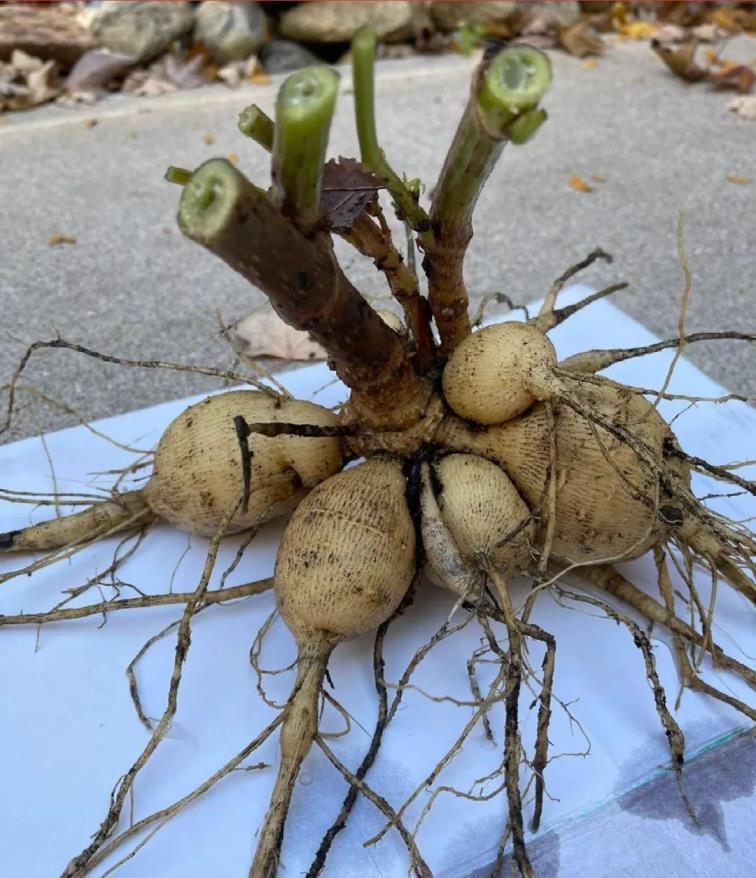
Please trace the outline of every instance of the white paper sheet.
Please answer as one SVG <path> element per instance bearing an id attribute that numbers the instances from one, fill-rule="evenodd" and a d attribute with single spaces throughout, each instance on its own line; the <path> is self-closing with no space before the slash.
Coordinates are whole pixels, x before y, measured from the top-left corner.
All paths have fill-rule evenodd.
<path id="1" fill-rule="evenodd" d="M 180 606 L 123 612 L 50 626 L 0 628 L 2 679 L 0 769 L 0 870 L 5 878 L 50 878 L 85 846 L 105 814 L 112 786 L 143 749 L 148 738 L 131 705 L 124 669 L 147 638 L 181 615 Z M 639 654 L 628 633 L 597 613 L 568 610 L 546 595 L 537 602 L 533 619 L 558 638 L 555 693 L 569 708 L 591 742 L 589 756 L 563 756 L 549 764 L 542 832 L 589 811 L 649 776 L 669 758 Z M 270 593 L 204 612 L 196 620 L 171 734 L 136 780 L 133 805 L 135 821 L 186 794 L 250 741 L 276 713 L 259 698 L 247 656 L 255 634 L 274 606 Z M 269 762 L 269 769 L 234 773 L 166 825 L 117 873 L 122 876 L 245 876 L 276 771 L 277 741 L 275 733 L 246 763 Z M 396 807 L 425 777 L 466 724 L 472 709 L 429 700 L 417 691 L 406 692 L 368 781 Z M 507 816 L 505 796 L 475 803 L 442 793 L 417 834 L 418 844 L 435 876 L 462 876 L 490 861 Z M 286 876 L 303 875 L 322 836 L 338 812 L 347 786 L 318 749 L 312 748 L 295 790 L 282 853 Z M 329 666 L 337 696 L 353 716 L 351 734 L 330 741 L 335 754 L 353 770 L 362 759 L 377 715 L 371 663 L 372 635 L 339 645 Z M 147 593 L 193 590 L 198 580 L 207 544 L 160 525 L 120 571 L 120 578 Z M 372 805 L 359 799 L 347 827 L 335 840 L 325 873 L 329 876 L 403 876 L 407 862 L 404 846 L 394 831 L 372 848 L 362 845 L 385 822 Z M 753 457 L 755 411 L 738 403 L 693 407 L 674 424 L 686 449 L 721 463 Z M 111 562 L 115 542 L 111 541 L 38 573 L 0 584 L 0 613 L 49 610 L 67 589 L 81 584 Z M 78 426 L 45 437 L 60 490 L 89 490 L 113 477 L 92 475 L 130 462 L 134 457 Z M 656 340 L 645 328 L 603 300 L 591 306 L 552 333 L 561 357 L 589 348 L 647 344 Z M 444 622 L 454 601 L 429 585 L 392 629 L 386 643 L 386 680 L 397 680 L 411 654 Z M 412 680 L 425 691 L 470 699 L 465 662 L 479 643 L 480 630 L 472 624 L 434 649 Z M 479 726 L 435 784 L 469 790 L 474 780 L 496 769 L 502 755 L 503 709 L 491 711 L 497 746 L 487 743 Z M 0 448 L 0 487 L 48 491 L 53 484 L 41 440 L 35 437 Z M 677 714 L 692 751 L 746 722 L 734 710 L 687 691 Z M 101 421 L 98 428 L 126 443 L 151 449 L 165 426 L 191 400 L 181 400 Z M 738 659 L 756 648 L 747 601 L 722 587 L 717 600 L 717 640 Z M 148 716 L 159 717 L 164 707 L 175 642 L 170 635 L 157 643 L 137 668 L 142 701 Z M 342 397 L 343 387 L 333 383 L 324 364 L 278 376 L 294 395 L 330 405 Z M 233 585 L 271 574 L 280 527 L 273 525 L 260 535 L 226 585 Z M 667 352 L 617 365 L 607 374 L 638 386 L 659 387 L 672 353 Z M 555 705 L 550 734 L 552 754 L 585 752 L 584 733 Z M 724 391 L 684 359 L 678 365 L 669 391 L 717 396 Z M 292 638 L 279 620 L 264 643 L 264 665 L 269 668 L 285 667 L 295 656 Z M 0 503 L 0 533 L 49 516 L 52 510 Z M 678 687 L 671 652 L 653 631 L 659 673 L 673 703 Z M 654 564 L 646 557 L 623 568 L 636 584 L 654 591 Z M 707 679 L 748 701 L 747 688 L 731 675 L 712 671 L 706 661 Z M 733 496 L 716 507 L 737 519 L 754 514 L 754 504 Z M 265 678 L 266 689 L 281 701 L 289 691 L 291 672 Z M 524 742 L 532 754 L 536 712 L 523 695 Z M 423 791 L 404 819 L 412 829 L 430 793 Z M 327 706 L 320 728 L 338 732 L 344 722 Z M 223 547 L 218 573 L 230 562 L 240 541 L 234 538 Z M 584 295 L 587 288 L 575 287 L 563 294 L 563 303 Z M 664 402 L 661 410 L 669 418 L 686 404 Z M 70 605 L 101 600 L 96 588 Z M 98 875 L 129 850 L 128 846 L 94 871 Z M 533 668 L 541 665 L 540 645 L 530 652 Z M 20 563 L 17 559 L 0 561 L 0 572 Z M 137 593 L 123 584 L 121 597 Z"/>

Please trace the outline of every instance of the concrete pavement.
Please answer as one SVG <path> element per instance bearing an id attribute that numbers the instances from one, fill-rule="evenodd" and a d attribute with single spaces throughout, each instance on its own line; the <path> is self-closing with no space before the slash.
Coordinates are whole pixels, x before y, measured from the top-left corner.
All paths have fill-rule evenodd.
<path id="1" fill-rule="evenodd" d="M 615 301 L 662 336 L 675 334 L 682 281 L 674 245 L 678 209 L 685 212 L 685 238 L 693 285 L 687 329 L 756 328 L 756 186 L 728 183 L 726 174 L 756 178 L 756 125 L 725 110 L 730 95 L 676 81 L 643 43 L 617 44 L 591 70 L 564 54 L 554 53 L 555 85 L 546 102 L 551 118 L 531 145 L 505 153 L 479 204 L 466 275 L 475 297 L 499 289 L 520 302 L 542 295 L 554 277 L 598 244 L 615 256 L 614 265 L 592 267 L 582 279 L 597 286 L 626 278 L 632 286 Z M 174 223 L 179 191 L 161 180 L 168 163 L 191 167 L 214 155 L 239 154 L 241 168 L 259 184 L 267 182 L 267 156 L 235 130 L 237 113 L 252 100 L 271 112 L 279 78 L 269 85 L 248 85 L 235 92 L 219 86 L 153 99 L 111 98 L 95 106 L 66 110 L 54 107 L 0 119 L 0 301 L 0 381 L 7 381 L 26 341 L 60 335 L 105 352 L 125 356 L 228 365 L 228 350 L 217 340 L 216 307 L 231 321 L 261 302 L 261 295 L 205 251 L 182 238 Z M 379 64 L 377 111 L 382 142 L 395 167 L 432 185 L 465 99 L 473 60 L 449 56 Z M 45 351 L 33 360 L 24 380 L 77 408 L 86 419 L 107 416 L 218 384 L 169 372 L 129 370 L 95 364 L 69 352 Z M 753 392 L 754 372 L 749 345 L 722 347 L 712 344 L 689 350 L 693 359 L 720 382 L 739 392 Z M 350 96 L 341 96 L 331 139 L 332 154 L 357 154 Z M 22 414 L 5 440 L 71 424 L 71 415 L 55 411 Z M 381 280 L 371 265 L 345 251 L 348 273 L 365 292 L 381 292 Z M 725 55 L 749 61 L 756 55 L 756 40 L 743 38 L 729 45 Z M 605 177 L 590 194 L 576 192 L 567 185 L 572 174 Z M 55 233 L 76 235 L 75 245 L 48 246 L 48 240 Z"/>

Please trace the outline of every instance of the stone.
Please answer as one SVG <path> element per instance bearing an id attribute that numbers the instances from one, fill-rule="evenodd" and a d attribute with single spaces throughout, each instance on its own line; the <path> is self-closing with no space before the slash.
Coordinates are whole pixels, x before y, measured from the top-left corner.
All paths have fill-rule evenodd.
<path id="1" fill-rule="evenodd" d="M 446 32 L 450 32 L 455 30 L 464 23 L 471 25 L 481 24 L 486 26 L 491 24 L 500 25 L 509 23 L 517 17 L 519 9 L 523 4 L 512 2 L 433 2 L 430 8 L 432 20 L 438 29 Z"/>
<path id="2" fill-rule="evenodd" d="M 577 24 L 581 17 L 580 2 L 519 3 L 519 12 L 520 26 L 522 34 L 535 33 L 545 33 L 559 30 Z"/>
<path id="3" fill-rule="evenodd" d="M 9 60 L 14 50 L 19 50 L 43 60 L 54 60 L 67 69 L 73 66 L 79 57 L 94 46 L 94 41 L 87 29 L 78 23 L 72 14 L 56 8 L 40 8 L 10 4 L 0 6 L 0 59 Z"/>
<path id="4" fill-rule="evenodd" d="M 193 12 L 188 2 L 117 2 L 110 0 L 92 10 L 89 20 L 91 33 L 100 45 L 115 53 L 131 55 L 139 62 L 152 60 L 165 51 L 172 42 L 190 30 L 194 21 Z"/>
<path id="5" fill-rule="evenodd" d="M 295 70 L 315 64 L 322 63 L 320 59 L 306 48 L 298 43 L 287 40 L 273 40 L 262 47 L 259 54 L 259 59 L 264 71 L 269 74 L 281 73 Z"/>
<path id="6" fill-rule="evenodd" d="M 391 42 L 414 37 L 417 15 L 422 12 L 421 6 L 401 0 L 389 2 L 328 2 L 305 2 L 282 13 L 279 23 L 280 32 L 283 37 L 301 42 L 320 43 L 348 42 L 362 26 L 374 27 L 379 39 Z"/>
<path id="7" fill-rule="evenodd" d="M 267 17 L 259 5 L 253 2 L 217 2 L 212 1 L 201 3 L 196 13 L 194 35 L 195 41 L 203 43 L 212 59 L 216 64 L 225 64 L 233 61 L 246 59 L 258 51 L 268 37 Z"/>

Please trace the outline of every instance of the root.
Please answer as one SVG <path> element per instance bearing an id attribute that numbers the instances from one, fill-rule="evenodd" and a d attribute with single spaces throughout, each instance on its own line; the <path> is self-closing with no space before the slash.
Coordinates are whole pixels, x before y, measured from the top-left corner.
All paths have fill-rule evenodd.
<path id="1" fill-rule="evenodd" d="M 90 859 L 84 874 L 98 865 L 125 842 L 157 822 L 161 828 L 178 813 L 209 790 L 230 773 L 239 769 L 243 761 L 262 745 L 283 720 L 282 716 L 278 716 L 251 742 L 223 766 L 191 792 L 168 807 L 155 812 L 134 823 L 99 849 Z M 263 764 L 257 764 L 255 768 L 268 767 Z"/>
<path id="2" fill-rule="evenodd" d="M 251 878 L 266 878 L 275 873 L 279 860 L 285 823 L 293 790 L 301 765 L 317 736 L 318 714 L 318 703 L 329 656 L 334 644 L 324 635 L 299 654 L 297 680 L 283 714 L 283 723 L 280 735 L 280 763 L 267 814 L 259 833 L 259 842 L 249 874 Z"/>
<path id="3" fill-rule="evenodd" d="M 624 349 L 598 349 L 579 353 L 567 358 L 559 363 L 559 369 L 576 373 L 588 373 L 592 374 L 603 370 L 618 362 L 655 353 L 664 350 L 679 347 L 681 343 L 688 344 L 704 341 L 719 340 L 738 340 L 752 343 L 756 342 L 756 334 L 739 332 L 698 332 L 664 340 L 650 345 Z"/>
<path id="4" fill-rule="evenodd" d="M 654 655 L 649 638 L 636 622 L 616 610 L 604 601 L 587 595 L 581 595 L 557 586 L 558 593 L 575 601 L 598 607 L 610 618 L 626 627 L 632 636 L 635 644 L 643 656 L 647 679 L 654 695 L 655 706 L 666 735 L 675 771 L 679 776 L 684 760 L 685 738 L 682 730 L 667 708 L 665 691 L 658 677 Z"/>
<path id="5" fill-rule="evenodd" d="M 621 600 L 651 621 L 666 628 L 673 634 L 679 635 L 686 641 L 698 647 L 705 646 L 712 658 L 714 665 L 734 672 L 752 687 L 756 689 L 756 672 L 727 654 L 713 641 L 707 643 L 706 638 L 657 601 L 640 590 L 609 565 L 599 565 L 595 567 L 582 568 L 581 574 L 584 578 Z M 742 705 L 737 708 L 752 719 L 756 718 L 756 711 L 746 705 Z"/>
<path id="6" fill-rule="evenodd" d="M 508 806 L 508 822 L 513 838 L 513 858 L 522 878 L 530 878 L 534 874 L 528 857 L 524 839 L 524 828 L 519 780 L 519 768 L 521 748 L 518 714 L 520 689 L 522 680 L 522 663 L 523 649 L 520 626 L 514 611 L 506 584 L 491 564 L 485 561 L 482 566 L 493 585 L 506 624 L 509 640 L 509 669 L 505 707 L 505 775 Z M 537 814 L 540 821 L 540 806 Z"/>
<path id="7" fill-rule="evenodd" d="M 600 248 L 595 248 L 582 260 L 569 268 L 553 283 L 546 296 L 539 312 L 539 317 L 543 316 L 547 317 L 553 313 L 557 297 L 559 293 L 565 285 L 567 281 L 599 259 L 603 260 L 609 263 L 613 263 L 613 257 Z"/>
<path id="8" fill-rule="evenodd" d="M 375 805 L 398 831 L 407 847 L 411 860 L 411 867 L 419 878 L 432 878 L 432 873 L 420 854 L 413 837 L 406 829 L 401 820 L 401 816 L 393 810 L 383 797 L 376 793 L 359 778 L 353 774 L 340 762 L 327 745 L 319 733 L 314 740 L 329 760 L 351 786 L 355 787 L 370 801 Z"/>
<path id="9" fill-rule="evenodd" d="M 679 705 L 683 689 L 688 688 L 725 703 L 752 719 L 756 721 L 756 711 L 752 709 L 731 695 L 712 686 L 701 679 L 688 658 L 683 637 L 678 633 L 674 632 L 672 636 L 676 660 L 681 683 L 681 691 L 677 698 L 676 709 Z M 666 564 L 665 552 L 658 546 L 654 552 L 658 575 L 658 585 L 668 612 L 674 613 L 674 595 Z"/>
<path id="10" fill-rule="evenodd" d="M 141 490 L 137 490 L 115 495 L 109 499 L 100 501 L 77 513 L 43 522 L 21 529 L 0 534 L 0 552 L 31 552 L 52 550 L 80 545 L 84 542 L 90 543 L 106 535 L 111 535 L 139 520 L 142 524 L 154 518 Z"/>
<path id="11" fill-rule="evenodd" d="M 41 613 L 25 613 L 17 615 L 0 615 L 0 627 L 32 624 L 37 625 L 74 620 L 96 615 L 106 615 L 111 612 L 130 609 L 140 609 L 159 606 L 187 604 L 192 600 L 194 592 L 149 595 L 142 597 L 104 601 L 81 607 L 56 609 Z M 273 578 L 269 578 L 219 590 L 207 591 L 197 611 L 204 607 L 261 593 L 272 587 Z"/>
<path id="12" fill-rule="evenodd" d="M 132 367 L 152 369 L 162 369 L 197 374 L 250 385 L 261 391 L 278 399 L 281 395 L 267 385 L 245 374 L 205 367 L 173 363 L 157 360 L 136 360 L 103 354 L 78 344 L 69 342 L 59 337 L 49 341 L 36 341 L 29 345 L 20 360 L 8 385 L 8 400 L 5 419 L 0 426 L 0 435 L 10 427 L 12 420 L 17 384 L 31 357 L 39 349 L 64 349 L 74 351 L 103 362 Z"/>
<path id="13" fill-rule="evenodd" d="M 527 322 L 544 332 L 551 330 L 579 311 L 596 301 L 629 287 L 629 283 L 621 282 L 602 289 L 592 294 L 575 304 L 544 314 L 531 318 Z"/>
<path id="14" fill-rule="evenodd" d="M 221 541 L 241 502 L 241 497 L 225 514 L 210 544 L 201 578 L 185 607 L 179 626 L 174 662 L 166 707 L 145 748 L 114 789 L 108 813 L 86 848 L 71 860 L 64 871 L 62 878 L 81 878 L 86 872 L 92 858 L 100 849 L 105 841 L 118 824 L 125 801 L 132 788 L 136 776 L 147 762 L 167 733 L 177 709 L 177 698 L 184 664 L 190 646 L 192 618 L 205 598 Z"/>
<path id="15" fill-rule="evenodd" d="M 383 645 L 388 628 L 405 610 L 414 599 L 414 583 L 409 590 L 407 596 L 392 616 L 378 628 L 374 642 L 373 657 L 374 683 L 378 697 L 378 716 L 369 747 L 355 774 L 355 778 L 359 781 L 363 780 L 372 766 L 378 754 L 385 729 L 389 721 L 388 710 L 388 696 L 384 678 L 384 666 Z M 307 873 L 307 878 L 317 878 L 324 867 L 329 852 L 335 838 L 346 825 L 348 818 L 355 803 L 359 789 L 358 785 L 351 784 L 339 814 L 324 835 L 312 864 Z M 415 865 L 414 848 L 408 849 Z"/>

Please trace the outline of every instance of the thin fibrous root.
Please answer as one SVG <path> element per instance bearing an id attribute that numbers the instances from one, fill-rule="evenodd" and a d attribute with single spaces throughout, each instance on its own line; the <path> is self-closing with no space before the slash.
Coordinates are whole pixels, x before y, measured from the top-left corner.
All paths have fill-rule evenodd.
<path id="1" fill-rule="evenodd" d="M 603 370 L 618 362 L 655 353 L 664 350 L 679 347 L 681 340 L 686 344 L 715 340 L 739 340 L 753 343 L 756 342 L 756 334 L 731 331 L 719 332 L 698 332 L 668 339 L 649 345 L 623 349 L 597 349 L 576 354 L 569 357 L 559 363 L 559 368 L 568 371 L 580 373 L 595 373 Z"/>
<path id="2" fill-rule="evenodd" d="M 171 605 L 186 604 L 192 600 L 193 592 L 148 595 L 143 597 L 109 600 L 81 607 L 56 609 L 40 613 L 24 613 L 17 615 L 0 615 L 0 627 L 31 624 L 38 625 L 84 618 L 95 615 L 106 615 L 113 611 Z M 261 593 L 272 587 L 273 578 L 269 578 L 219 590 L 207 591 L 199 607 L 204 607 Z"/>
<path id="3" fill-rule="evenodd" d="M 508 805 L 508 822 L 513 836 L 513 859 L 522 878 L 531 878 L 534 874 L 528 856 L 524 838 L 524 824 L 522 810 L 522 801 L 519 784 L 519 768 L 521 749 L 518 714 L 519 708 L 519 697 L 522 679 L 523 648 L 520 624 L 516 618 L 507 585 L 491 563 L 484 560 L 481 565 L 492 584 L 507 627 L 509 642 L 509 660 L 506 698 L 505 703 L 505 782 Z M 542 779 L 542 770 L 537 776 Z"/>
<path id="4" fill-rule="evenodd" d="M 59 337 L 48 341 L 36 341 L 29 345 L 21 358 L 8 386 L 8 401 L 5 419 L 0 426 L 0 434 L 6 431 L 11 424 L 15 399 L 16 386 L 31 356 L 39 349 L 64 349 L 74 351 L 103 362 L 131 367 L 154 369 L 162 369 L 197 374 L 250 385 L 261 391 L 279 399 L 280 394 L 267 385 L 254 379 L 249 375 L 207 367 L 174 363 L 157 360 L 137 360 L 104 354 L 76 343 L 69 342 Z"/>
<path id="5" fill-rule="evenodd" d="M 649 620 L 666 628 L 673 634 L 678 634 L 690 643 L 700 647 L 705 645 L 712 658 L 714 665 L 735 672 L 752 687 L 756 688 L 756 671 L 729 656 L 713 641 L 708 642 L 702 635 L 661 604 L 639 589 L 609 565 L 596 565 L 598 566 L 581 568 L 581 576 L 624 602 Z M 755 714 L 752 708 L 748 708 L 743 712 L 753 718 Z"/>
<path id="6" fill-rule="evenodd" d="M 241 497 L 225 513 L 215 534 L 210 542 L 203 571 L 198 584 L 186 605 L 179 624 L 175 654 L 166 707 L 147 744 L 137 759 L 118 783 L 112 794 L 109 810 L 89 845 L 70 861 L 62 874 L 62 878 L 80 878 L 87 873 L 91 859 L 100 849 L 118 824 L 124 804 L 136 777 L 160 744 L 169 729 L 177 709 L 177 699 L 184 665 L 191 642 L 191 622 L 194 615 L 205 599 L 221 541 L 241 502 Z"/>
<path id="7" fill-rule="evenodd" d="M 752 719 L 756 722 L 756 711 L 735 697 L 718 689 L 702 680 L 688 658 L 683 637 L 677 632 L 673 632 L 672 637 L 681 685 L 681 691 L 676 703 L 678 707 L 682 693 L 682 688 L 688 688 L 725 703 Z M 674 594 L 666 564 L 666 558 L 664 550 L 660 547 L 655 547 L 654 554 L 658 575 L 658 584 L 668 613 L 674 613 Z"/>
<path id="8" fill-rule="evenodd" d="M 398 831 L 407 847 L 411 860 L 411 867 L 418 878 L 432 878 L 432 873 L 420 853 L 414 839 L 404 826 L 401 820 L 401 815 L 396 813 L 384 798 L 372 790 L 364 781 L 353 774 L 344 766 L 327 745 L 320 734 L 315 736 L 315 741 L 329 760 L 349 784 L 357 788 L 371 803 L 375 805 Z"/>
<path id="9" fill-rule="evenodd" d="M 390 618 L 379 626 L 375 636 L 373 655 L 374 682 L 378 698 L 378 714 L 375 727 L 369 747 L 355 774 L 357 780 L 362 781 L 375 761 L 379 751 L 384 731 L 388 722 L 388 697 L 384 677 L 385 666 L 383 652 L 383 646 L 386 634 L 393 621 L 401 615 L 414 599 L 414 584 L 410 588 L 405 599 Z M 317 878 L 324 867 L 329 852 L 335 838 L 345 826 L 355 803 L 360 788 L 355 784 L 351 784 L 339 814 L 324 835 L 314 859 L 305 878 Z"/>
<path id="10" fill-rule="evenodd" d="M 532 325 L 544 332 L 551 330 L 582 309 L 593 303 L 614 293 L 630 287 L 628 282 L 620 282 L 599 290 L 576 303 L 550 312 L 546 314 L 540 314 L 527 321 L 529 325 Z"/>
<path id="11" fill-rule="evenodd" d="M 137 514 L 141 523 L 154 517 L 145 500 L 142 491 L 136 490 L 122 493 L 98 502 L 79 512 L 66 516 L 49 520 L 20 529 L 0 534 L 0 552 L 32 552 L 53 550 L 77 545 L 85 541 L 92 541 L 105 534 L 111 535 L 132 522 Z"/>
<path id="12" fill-rule="evenodd" d="M 242 762 L 264 743 L 283 720 L 280 714 L 252 741 L 217 771 L 191 792 L 171 805 L 135 822 L 100 848 L 90 859 L 84 875 L 98 865 L 125 842 L 155 823 L 164 824 L 187 806 L 202 796 L 226 776 L 240 767 Z"/>
<path id="13" fill-rule="evenodd" d="M 571 266 L 558 278 L 553 283 L 546 296 L 539 312 L 539 316 L 553 313 L 557 297 L 559 293 L 563 288 L 567 281 L 599 259 L 603 260 L 609 263 L 613 263 L 613 257 L 604 251 L 599 246 L 592 251 L 581 261 Z"/>
<path id="14" fill-rule="evenodd" d="M 642 654 L 644 660 L 646 675 L 654 696 L 656 710 L 666 735 L 674 769 L 676 774 L 681 795 L 689 815 L 696 825 L 700 824 L 684 791 L 681 774 L 684 761 L 685 740 L 683 731 L 667 707 L 666 694 L 658 676 L 653 650 L 649 638 L 636 622 L 619 612 L 604 601 L 587 595 L 580 595 L 557 585 L 558 593 L 575 601 L 598 607 L 609 617 L 619 624 L 623 624 L 631 634 L 635 644 Z"/>

